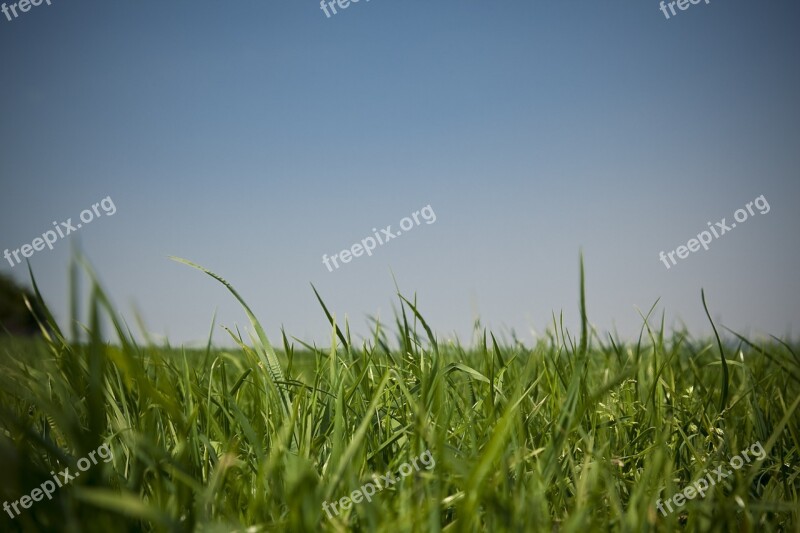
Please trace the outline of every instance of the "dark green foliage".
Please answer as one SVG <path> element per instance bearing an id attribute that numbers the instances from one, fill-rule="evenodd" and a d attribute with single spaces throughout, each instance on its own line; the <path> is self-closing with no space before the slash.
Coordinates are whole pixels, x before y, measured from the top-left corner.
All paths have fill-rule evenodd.
<path id="1" fill-rule="evenodd" d="M 36 334 L 39 330 L 35 316 L 27 307 L 25 301 L 26 297 L 33 305 L 34 312 L 38 311 L 38 304 L 30 291 L 18 285 L 9 277 L 0 273 L 0 335 L 30 336 Z"/>

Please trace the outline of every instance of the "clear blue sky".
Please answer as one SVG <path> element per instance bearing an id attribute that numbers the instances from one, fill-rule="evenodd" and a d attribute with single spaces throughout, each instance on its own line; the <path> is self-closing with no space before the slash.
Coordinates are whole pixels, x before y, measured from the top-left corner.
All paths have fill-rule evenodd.
<path id="1" fill-rule="evenodd" d="M 467 343 L 475 316 L 500 334 L 514 329 L 524 341 L 546 330 L 555 311 L 572 327 L 577 323 L 578 253 L 586 254 L 589 318 L 596 327 L 633 337 L 641 324 L 636 307 L 646 310 L 659 296 L 669 325 L 684 323 L 697 334 L 709 331 L 698 296 L 704 286 L 715 317 L 741 332 L 797 336 L 800 319 L 800 255 L 797 244 L 800 153 L 800 5 L 789 0 L 700 2 L 666 21 L 656 2 L 538 1 L 487 2 L 364 0 L 327 19 L 314 0 L 115 2 L 51 0 L 9 22 L 0 14 L 0 251 L 17 248 L 110 195 L 118 213 L 98 219 L 29 259 L 45 294 L 62 320 L 66 319 L 67 268 L 71 244 L 78 238 L 123 314 L 130 319 L 133 304 L 141 310 L 150 330 L 178 344 L 205 338 L 215 308 L 223 325 L 244 325 L 247 320 L 231 296 L 213 280 L 167 259 L 168 254 L 186 257 L 222 274 L 238 288 L 274 338 L 281 327 L 300 338 L 326 344 L 330 331 L 308 283 L 313 283 L 340 318 L 349 317 L 354 333 L 364 334 L 369 314 L 390 320 L 395 299 L 392 271 L 405 294 L 417 293 L 421 310 L 441 336 L 457 335 Z M 436 224 L 422 226 L 331 273 L 323 266 L 322 254 L 333 254 L 430 203 L 437 216 Z M 675 248 L 762 194 L 772 207 L 667 270 L 657 255 Z M 0 270 L 24 281 L 27 272 L 2 260 Z"/>

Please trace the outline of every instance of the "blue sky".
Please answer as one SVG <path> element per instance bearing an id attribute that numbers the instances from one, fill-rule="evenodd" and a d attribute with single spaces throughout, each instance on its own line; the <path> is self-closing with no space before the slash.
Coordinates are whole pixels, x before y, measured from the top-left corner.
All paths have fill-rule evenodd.
<path id="1" fill-rule="evenodd" d="M 737 0 L 702 2 L 666 21 L 656 2 L 485 2 L 364 0 L 327 19 L 315 1 L 119 2 L 51 0 L 9 22 L 0 14 L 0 250 L 17 248 L 109 195 L 118 209 L 114 217 L 102 217 L 29 259 L 45 294 L 62 321 L 67 319 L 67 267 L 71 245 L 79 241 L 125 317 L 138 307 L 151 331 L 177 344 L 205 339 L 215 309 L 222 324 L 245 325 L 245 317 L 231 296 L 212 280 L 166 258 L 184 256 L 221 274 L 237 287 L 274 338 L 282 325 L 296 337 L 325 344 L 330 332 L 309 284 L 313 283 L 340 319 L 347 316 L 356 335 L 365 334 L 370 314 L 390 321 L 396 299 L 392 272 L 404 294 L 417 293 L 421 311 L 443 338 L 456 334 L 467 343 L 475 317 L 499 333 L 514 331 L 526 342 L 543 333 L 561 310 L 568 325 L 577 325 L 578 253 L 584 250 L 590 320 L 598 329 L 633 338 L 642 323 L 636 308 L 646 310 L 659 298 L 669 326 L 684 323 L 698 335 L 709 331 L 698 294 L 703 286 L 716 319 L 740 332 L 796 336 L 800 318 L 800 255 L 797 247 L 800 140 L 799 6 L 787 0 L 758 4 Z M 438 218 L 331 273 L 320 261 L 429 204 Z M 771 207 L 667 271 L 657 254 L 674 249 L 762 194 Z M 24 281 L 26 271 L 3 260 L 0 270 Z"/>

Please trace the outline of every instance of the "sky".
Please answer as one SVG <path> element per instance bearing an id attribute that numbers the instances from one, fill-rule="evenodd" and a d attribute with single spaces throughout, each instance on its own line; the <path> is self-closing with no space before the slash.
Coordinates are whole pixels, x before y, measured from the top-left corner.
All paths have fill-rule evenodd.
<path id="1" fill-rule="evenodd" d="M 438 336 L 470 344 L 475 320 L 502 336 L 534 342 L 562 312 L 565 326 L 578 333 L 579 254 L 584 253 L 589 321 L 598 330 L 634 340 L 647 310 L 656 302 L 654 325 L 663 311 L 666 325 L 704 335 L 710 331 L 699 296 L 703 287 L 714 319 L 741 333 L 797 338 L 800 324 L 800 253 L 797 246 L 800 151 L 800 5 L 790 1 L 705 0 L 666 18 L 655 0 L 621 2 L 518 0 L 496 2 L 363 0 L 327 17 L 317 2 L 292 0 L 81 2 L 51 0 L 0 24 L 0 251 L 45 246 L 33 240 L 87 210 L 89 222 L 28 258 L 43 294 L 63 325 L 68 323 L 68 267 L 72 246 L 81 246 L 118 309 L 131 324 L 138 309 L 150 333 L 175 345 L 198 346 L 207 338 L 214 313 L 218 324 L 246 329 L 247 318 L 233 297 L 216 281 L 168 257 L 184 257 L 218 273 L 235 285 L 275 341 L 282 330 L 303 341 L 327 345 L 331 330 L 311 288 L 312 283 L 340 321 L 347 319 L 355 338 L 369 337 L 371 316 L 391 323 L 399 291 L 413 299 Z M 329 270 L 322 261 L 391 226 L 427 207 L 435 216 L 360 256 Z M 723 218 L 730 227 L 736 211 L 763 195 L 769 212 L 759 211 L 697 251 L 661 261 L 658 254 L 674 251 Z M 27 268 L 0 257 L 0 270 L 27 284 Z M 217 326 L 213 338 L 224 345 L 227 335 Z"/>

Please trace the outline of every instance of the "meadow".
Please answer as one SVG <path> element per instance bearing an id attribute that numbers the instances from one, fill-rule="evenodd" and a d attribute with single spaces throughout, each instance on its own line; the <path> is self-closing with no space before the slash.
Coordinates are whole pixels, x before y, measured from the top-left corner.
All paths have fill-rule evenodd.
<path id="1" fill-rule="evenodd" d="M 89 278 L 89 295 L 75 295 L 69 332 L 60 330 L 33 282 L 43 339 L 0 339 L 0 466 L 3 472 L 1 500 L 13 501 L 106 443 L 114 459 L 99 464 L 14 518 L 0 514 L 2 531 L 199 531 L 203 532 L 404 531 L 580 532 L 595 531 L 800 531 L 800 356 L 791 341 L 747 339 L 716 324 L 712 338 L 695 339 L 686 331 L 665 331 L 663 318 L 647 316 L 635 343 L 594 331 L 588 319 L 583 277 L 578 281 L 582 331 L 568 333 L 557 316 L 544 339 L 529 347 L 516 340 L 500 342 L 477 324 L 471 345 L 437 339 L 413 296 L 398 295 L 398 310 L 393 323 L 374 322 L 371 339 L 352 339 L 347 323 L 337 324 L 321 296 L 313 292 L 330 324 L 330 344 L 324 348 L 305 344 L 286 333 L 273 345 L 243 299 L 227 281 L 207 270 L 197 283 L 223 283 L 248 313 L 250 332 L 226 329 L 237 348 L 216 347 L 210 334 L 207 349 L 191 350 L 135 340 L 126 322 L 117 314 L 88 264 L 75 261 L 72 276 Z M 672 513 L 659 513 L 656 505 L 758 441 L 766 452 Z M 393 472 L 429 449 L 436 467 L 415 469 L 396 483 L 329 518 L 322 502 L 340 500 L 376 477 Z"/>

